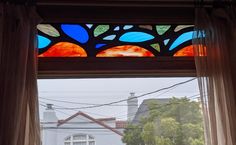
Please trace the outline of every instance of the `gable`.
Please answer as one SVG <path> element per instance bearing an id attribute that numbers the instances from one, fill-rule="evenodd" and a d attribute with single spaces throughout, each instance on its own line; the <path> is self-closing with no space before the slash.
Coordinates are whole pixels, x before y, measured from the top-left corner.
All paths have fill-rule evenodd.
<path id="1" fill-rule="evenodd" d="M 74 125 L 78 126 L 78 128 L 95 128 L 95 130 L 97 126 L 97 129 L 101 129 L 102 128 L 110 130 L 117 134 L 121 136 L 123 136 L 123 134 L 114 128 L 98 120 L 97 120 L 94 118 L 82 112 L 79 112 L 66 119 L 64 121 L 60 121 L 58 124 L 58 128 L 69 127 L 75 127 Z"/>

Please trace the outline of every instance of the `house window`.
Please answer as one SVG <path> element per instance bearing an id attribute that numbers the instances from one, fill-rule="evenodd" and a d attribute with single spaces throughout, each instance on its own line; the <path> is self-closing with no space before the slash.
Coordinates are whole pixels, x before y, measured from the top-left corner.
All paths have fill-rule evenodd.
<path id="1" fill-rule="evenodd" d="M 64 144 L 65 145 L 95 145 L 95 141 L 94 137 L 91 136 L 86 134 L 77 134 L 70 136 L 65 139 Z"/>

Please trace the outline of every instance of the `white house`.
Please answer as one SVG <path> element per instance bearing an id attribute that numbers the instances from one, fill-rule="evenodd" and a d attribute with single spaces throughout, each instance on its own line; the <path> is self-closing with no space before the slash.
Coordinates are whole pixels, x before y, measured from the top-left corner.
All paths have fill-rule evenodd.
<path id="1" fill-rule="evenodd" d="M 42 145 L 123 145 L 122 140 L 123 131 L 127 121 L 118 121 L 114 118 L 108 118 L 96 119 L 82 112 L 79 112 L 64 120 L 58 120 L 55 112 L 51 104 L 48 104 L 46 109 L 43 114 L 43 122 L 41 122 L 42 140 Z"/>

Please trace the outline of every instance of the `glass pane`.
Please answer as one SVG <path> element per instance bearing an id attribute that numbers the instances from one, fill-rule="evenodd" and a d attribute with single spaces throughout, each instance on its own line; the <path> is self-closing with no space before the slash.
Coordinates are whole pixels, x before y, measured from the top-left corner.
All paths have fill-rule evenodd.
<path id="1" fill-rule="evenodd" d="M 70 142 L 65 142 L 64 145 L 70 145 Z"/>
<path id="2" fill-rule="evenodd" d="M 95 145 L 95 141 L 91 141 L 90 140 L 89 145 Z"/>
<path id="3" fill-rule="evenodd" d="M 73 138 L 73 140 L 86 140 L 86 135 L 74 135 Z"/>
<path id="4" fill-rule="evenodd" d="M 94 137 L 90 136 L 89 137 L 90 140 L 94 139 Z"/>
<path id="5" fill-rule="evenodd" d="M 67 137 L 65 140 L 65 141 L 69 141 L 71 138 L 72 137 Z"/>
<path id="6" fill-rule="evenodd" d="M 40 115 L 51 110 L 52 105 L 42 104 L 47 100 L 54 100 L 55 102 L 65 102 L 61 108 L 72 108 L 66 113 L 74 112 L 74 107 L 79 106 L 78 104 L 83 104 L 81 107 L 93 105 L 95 108 L 90 112 L 82 112 L 71 114 L 70 118 L 74 117 L 74 123 L 69 122 L 56 127 L 65 133 L 60 134 L 62 141 L 71 136 L 71 140 L 53 145 L 68 145 L 64 142 L 71 142 L 70 145 L 131 145 L 139 145 L 140 142 L 144 145 L 204 145 L 204 130 L 202 106 L 196 77 L 182 77 L 152 78 L 150 75 L 150 78 L 119 78 L 67 79 L 38 79 L 40 96 L 45 96 L 40 98 L 40 104 L 38 104 L 46 110 L 41 109 Z M 42 142 L 53 139 L 50 136 L 43 134 Z M 42 133 L 49 131 L 56 134 L 55 129 L 43 128 Z M 57 113 L 57 117 L 66 120 L 64 114 Z M 45 116 L 41 116 L 41 126 L 46 125 L 42 118 Z M 122 140 L 121 136 L 123 132 L 123 137 L 129 138 L 129 140 Z M 101 123 L 109 127 L 105 129 L 101 127 Z M 65 126 L 70 126 L 71 128 L 65 130 Z M 120 138 L 114 140 L 113 135 Z M 128 94 L 129 90 L 135 92 Z M 104 104 L 101 108 L 96 106 Z M 114 105 L 106 105 L 111 102 Z M 187 46 L 185 52 L 189 51 Z M 93 128 L 87 128 L 89 125 Z M 121 103 L 117 103 L 120 99 Z M 100 144 L 100 141 L 105 143 Z M 109 140 L 112 142 L 109 144 Z M 155 93 L 160 91 L 160 93 Z"/>
<path id="7" fill-rule="evenodd" d="M 86 142 L 73 142 L 73 145 L 86 145 Z"/>

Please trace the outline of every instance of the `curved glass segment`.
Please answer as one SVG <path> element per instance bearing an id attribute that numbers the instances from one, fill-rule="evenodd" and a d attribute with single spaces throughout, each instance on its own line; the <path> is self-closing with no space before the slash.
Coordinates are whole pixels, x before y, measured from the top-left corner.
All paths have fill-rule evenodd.
<path id="1" fill-rule="evenodd" d="M 143 48 L 138 46 L 128 45 L 124 45 L 122 46 L 117 46 L 110 48 L 107 49 L 100 52 L 95 56 L 99 57 L 154 57 L 154 55 L 149 51 Z"/>
<path id="2" fill-rule="evenodd" d="M 196 39 L 193 35 L 193 25 L 174 25 L 144 24 L 100 24 L 90 23 L 70 24 L 66 24 L 54 23 L 52 24 L 40 24 L 36 27 L 39 30 L 37 38 L 38 42 L 38 47 L 39 57 L 154 57 L 167 56 L 172 57 L 176 56 L 180 57 L 193 56 L 192 45 L 192 39 Z"/>

